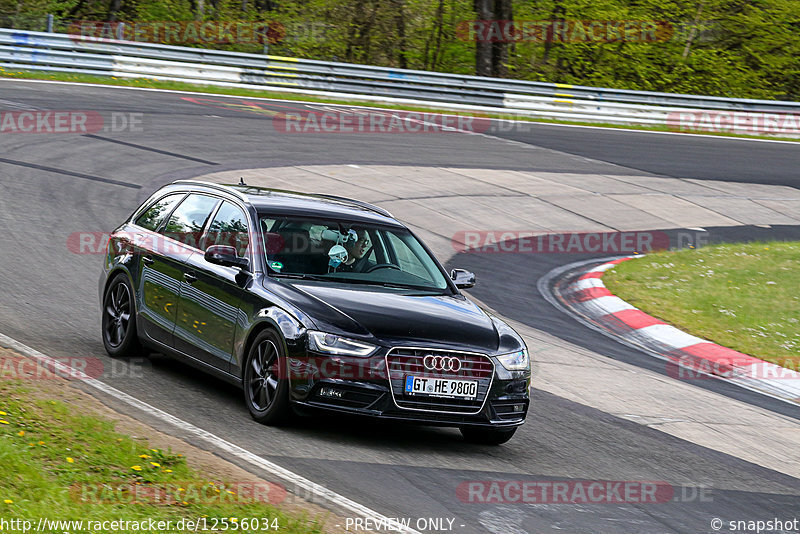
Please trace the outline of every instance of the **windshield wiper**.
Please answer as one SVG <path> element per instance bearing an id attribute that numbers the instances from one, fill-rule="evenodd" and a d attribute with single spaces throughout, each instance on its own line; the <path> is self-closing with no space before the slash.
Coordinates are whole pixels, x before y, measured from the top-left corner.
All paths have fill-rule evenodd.
<path id="1" fill-rule="evenodd" d="M 278 278 L 282 278 L 304 280 L 317 280 L 324 281 L 330 279 L 320 276 L 308 274 L 290 273 L 270 273 L 269 276 Z"/>
<path id="2" fill-rule="evenodd" d="M 433 292 L 437 293 L 443 291 L 438 288 L 434 288 L 425 286 L 420 286 L 404 284 L 389 282 L 370 280 L 346 278 L 330 278 L 326 280 L 336 281 L 342 283 L 358 284 L 379 286 L 388 288 L 397 289 L 411 290 Z"/>
<path id="3" fill-rule="evenodd" d="M 345 278 L 335 278 L 309 274 L 289 273 L 270 273 L 269 276 L 280 278 L 321 281 L 337 283 L 349 284 L 370 285 L 396 289 L 419 291 L 428 292 L 438 294 L 446 294 L 446 292 L 438 288 L 402 284 L 387 282 L 369 280 Z"/>

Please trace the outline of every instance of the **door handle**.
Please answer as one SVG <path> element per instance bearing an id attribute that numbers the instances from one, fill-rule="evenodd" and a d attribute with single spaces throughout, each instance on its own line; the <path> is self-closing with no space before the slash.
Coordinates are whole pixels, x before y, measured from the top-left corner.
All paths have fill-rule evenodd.
<path id="1" fill-rule="evenodd" d="M 155 261 L 153 257 L 149 255 L 145 255 L 147 256 L 143 256 L 142 259 L 143 263 L 147 265 L 152 265 Z"/>
<path id="2" fill-rule="evenodd" d="M 184 273 L 184 277 L 187 282 L 191 284 L 197 281 L 197 277 L 194 275 L 190 273 Z"/>

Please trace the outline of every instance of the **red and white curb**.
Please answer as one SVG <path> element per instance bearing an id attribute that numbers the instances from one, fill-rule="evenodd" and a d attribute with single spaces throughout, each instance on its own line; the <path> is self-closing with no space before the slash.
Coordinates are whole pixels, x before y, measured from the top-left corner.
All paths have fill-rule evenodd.
<path id="1" fill-rule="evenodd" d="M 552 271 L 540 280 L 539 289 L 545 298 L 557 307 L 574 316 L 588 326 L 622 342 L 672 363 L 667 369 L 669 375 L 679 379 L 718 378 L 789 402 L 800 403 L 800 372 L 782 367 L 722 346 L 682 331 L 638 309 L 611 293 L 601 280 L 605 272 L 622 262 L 642 255 L 617 258 L 585 270 L 580 266 L 595 264 L 597 260 L 573 264 Z M 570 275 L 556 282 L 558 277 L 570 271 Z"/>

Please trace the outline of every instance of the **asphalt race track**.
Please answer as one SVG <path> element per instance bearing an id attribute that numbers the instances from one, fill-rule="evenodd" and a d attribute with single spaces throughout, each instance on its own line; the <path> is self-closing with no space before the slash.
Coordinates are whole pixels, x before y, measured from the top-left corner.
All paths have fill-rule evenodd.
<path id="1" fill-rule="evenodd" d="M 53 357 L 86 356 L 109 362 L 101 343 L 97 285 L 101 257 L 71 252 L 66 243 L 73 232 L 110 231 L 159 185 L 173 180 L 229 170 L 304 165 L 408 165 L 520 170 L 553 173 L 671 177 L 799 186 L 800 145 L 536 125 L 514 132 L 485 132 L 495 137 L 460 134 L 284 134 L 273 126 L 274 115 L 189 102 L 179 94 L 0 80 L 0 109 L 78 110 L 143 114 L 141 132 L 98 132 L 92 135 L 0 134 L 0 332 Z M 103 379 L 115 387 L 390 517 L 455 517 L 453 531 L 502 533 L 711 532 L 711 518 L 751 520 L 800 517 L 800 479 L 768 468 L 541 389 L 535 389 L 529 420 L 505 447 L 478 447 L 462 443 L 457 430 L 374 424 L 346 418 L 308 419 L 278 430 L 252 422 L 236 389 L 176 362 L 157 356 L 128 363 L 127 371 Z M 536 292 L 536 280 L 550 269 L 588 256 L 464 255 L 441 260 L 476 271 L 479 282 L 472 294 L 509 319 L 647 372 L 661 373 L 655 364 L 635 351 L 588 330 L 552 309 Z M 462 503 L 455 491 L 461 482 L 490 480 L 531 481 L 662 481 L 675 487 L 675 498 L 667 503 L 574 504 Z M 715 383 L 694 386 L 784 417 L 796 426 L 797 408 L 750 392 Z M 770 229 L 752 226 L 709 229 L 718 240 L 782 236 L 800 238 L 799 228 L 789 225 Z M 302 104 L 280 103 L 268 109 L 302 108 Z M 449 185 L 457 202 L 459 182 Z M 712 498 L 701 498 L 710 487 Z M 408 221 L 424 228 L 425 221 Z"/>

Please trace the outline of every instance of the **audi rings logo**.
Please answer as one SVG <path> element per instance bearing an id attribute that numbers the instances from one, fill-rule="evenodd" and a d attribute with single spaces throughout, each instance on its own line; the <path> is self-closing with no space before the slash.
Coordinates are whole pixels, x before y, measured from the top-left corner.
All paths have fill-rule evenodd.
<path id="1" fill-rule="evenodd" d="M 429 354 L 424 357 L 423 362 L 424 367 L 429 370 L 457 372 L 460 370 L 462 365 L 460 360 L 456 357 L 440 356 Z"/>

